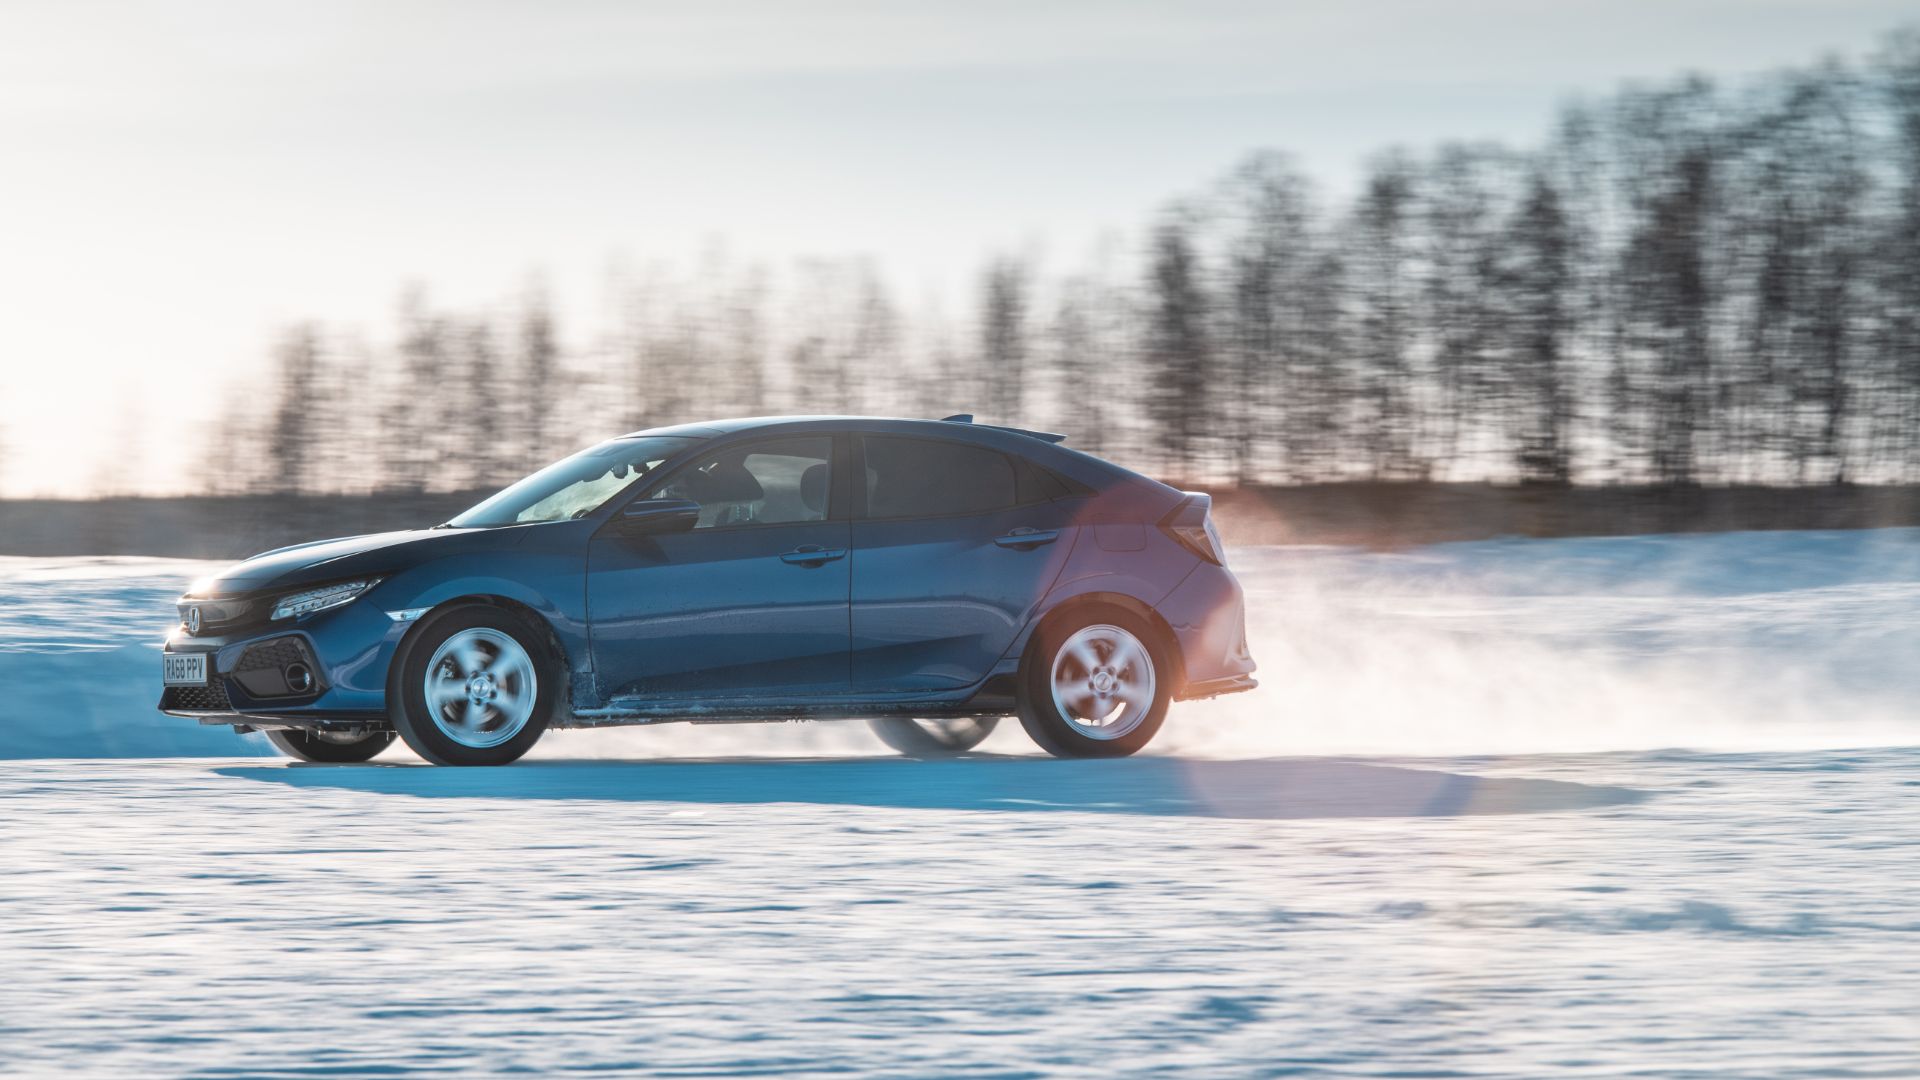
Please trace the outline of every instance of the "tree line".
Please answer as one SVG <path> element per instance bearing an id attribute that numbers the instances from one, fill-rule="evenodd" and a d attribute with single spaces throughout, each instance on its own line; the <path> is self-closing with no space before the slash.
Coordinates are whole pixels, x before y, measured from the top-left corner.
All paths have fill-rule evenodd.
<path id="1" fill-rule="evenodd" d="M 1865 62 L 1831 60 L 1722 87 L 1697 76 L 1566 105 L 1538 147 L 1449 143 L 1427 152 L 1386 151 L 1369 160 L 1354 191 L 1331 196 L 1283 152 L 1254 153 L 1209 188 L 1169 202 L 1131 243 L 1110 241 L 1081 267 L 1055 272 L 1028 255 L 1007 254 L 982 267 L 967 315 L 904 306 L 869 259 L 808 260 L 779 275 L 714 254 L 691 266 L 624 274 L 610 284 L 603 326 L 562 330 L 540 290 L 481 311 L 443 311 L 418 289 L 404 297 L 392 342 L 375 344 L 317 323 L 288 327 L 274 352 L 270 387 L 235 387 L 201 473 L 213 491 L 443 490 L 492 486 L 603 435 L 689 419 L 777 413 L 977 414 L 982 421 L 1066 431 L 1073 445 L 1178 481 L 1253 484 L 1484 479 L 1541 484 L 1814 484 L 1910 482 L 1920 479 L 1920 31 L 1891 34 Z"/>

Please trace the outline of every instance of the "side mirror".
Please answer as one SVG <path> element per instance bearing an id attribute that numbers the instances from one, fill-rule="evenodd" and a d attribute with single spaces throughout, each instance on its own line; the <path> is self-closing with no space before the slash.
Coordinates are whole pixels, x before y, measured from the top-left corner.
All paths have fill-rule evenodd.
<path id="1" fill-rule="evenodd" d="M 616 519 L 616 527 L 623 533 L 630 535 L 650 535 L 690 531 L 698 522 L 701 506 L 696 502 L 685 499 L 658 498 L 637 500 L 622 509 Z"/>

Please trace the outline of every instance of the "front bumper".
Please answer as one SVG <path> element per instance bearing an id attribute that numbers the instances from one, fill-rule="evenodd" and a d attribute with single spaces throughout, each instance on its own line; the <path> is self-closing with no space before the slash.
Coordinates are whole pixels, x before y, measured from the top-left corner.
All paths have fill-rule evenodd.
<path id="1" fill-rule="evenodd" d="M 194 637 L 177 630 L 163 646 L 166 653 L 205 653 L 208 657 L 209 682 L 203 686 L 162 688 L 158 709 L 166 714 L 196 719 L 203 723 L 258 727 L 359 728 L 385 723 L 385 680 L 387 664 L 404 629 L 375 607 L 356 604 L 307 619 L 274 624 L 224 636 Z"/>

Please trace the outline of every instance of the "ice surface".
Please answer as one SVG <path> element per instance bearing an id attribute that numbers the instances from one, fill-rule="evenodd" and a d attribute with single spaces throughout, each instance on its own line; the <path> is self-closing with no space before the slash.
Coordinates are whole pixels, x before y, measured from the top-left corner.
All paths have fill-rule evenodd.
<path id="1" fill-rule="evenodd" d="M 19 761 L 0 764 L 0 1048 L 0 1073 L 107 1076 L 772 1075 L 985 1076 L 1911 1076 L 1920 1072 L 1914 1002 L 1920 1001 L 1920 755 L 1908 749 L 1721 755 L 1676 752 L 1496 759 L 1058 762 L 1034 758 L 535 762 L 489 771 L 194 761 Z"/>
<path id="2" fill-rule="evenodd" d="M 825 724 L 558 733 L 535 760 L 504 770 L 426 769 L 399 753 L 377 766 L 329 768 L 248 756 L 258 743 L 155 714 L 156 650 L 177 591 L 206 565 L 156 560 L 0 560 L 0 734 L 14 759 L 0 771 L 0 1075 L 233 1077 L 559 1075 L 1833 1077 L 1920 1076 L 1920 751 L 1914 750 L 1920 533 L 1892 531 L 1447 545 L 1401 553 L 1237 549 L 1264 686 L 1257 693 L 1178 707 L 1154 754 L 1117 762 L 1052 762 L 1008 726 L 980 754 L 944 763 L 887 758 L 858 726 Z"/>
<path id="3" fill-rule="evenodd" d="M 138 757 L 196 755 L 271 755 L 264 736 L 236 736 L 228 728 L 209 728 L 159 713 L 159 648 L 177 619 L 173 602 L 193 580 L 225 564 L 185 560 L 115 557 L 59 558 L 0 557 L 0 688 L 0 757 Z"/>

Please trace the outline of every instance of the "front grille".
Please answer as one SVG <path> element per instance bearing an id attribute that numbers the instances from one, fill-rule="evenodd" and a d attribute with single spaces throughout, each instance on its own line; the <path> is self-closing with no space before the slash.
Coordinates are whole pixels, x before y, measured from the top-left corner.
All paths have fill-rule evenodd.
<path id="1" fill-rule="evenodd" d="M 176 686 L 164 688 L 161 710 L 222 712 L 231 711 L 231 705 L 223 683 L 217 678 L 208 686 Z"/>

